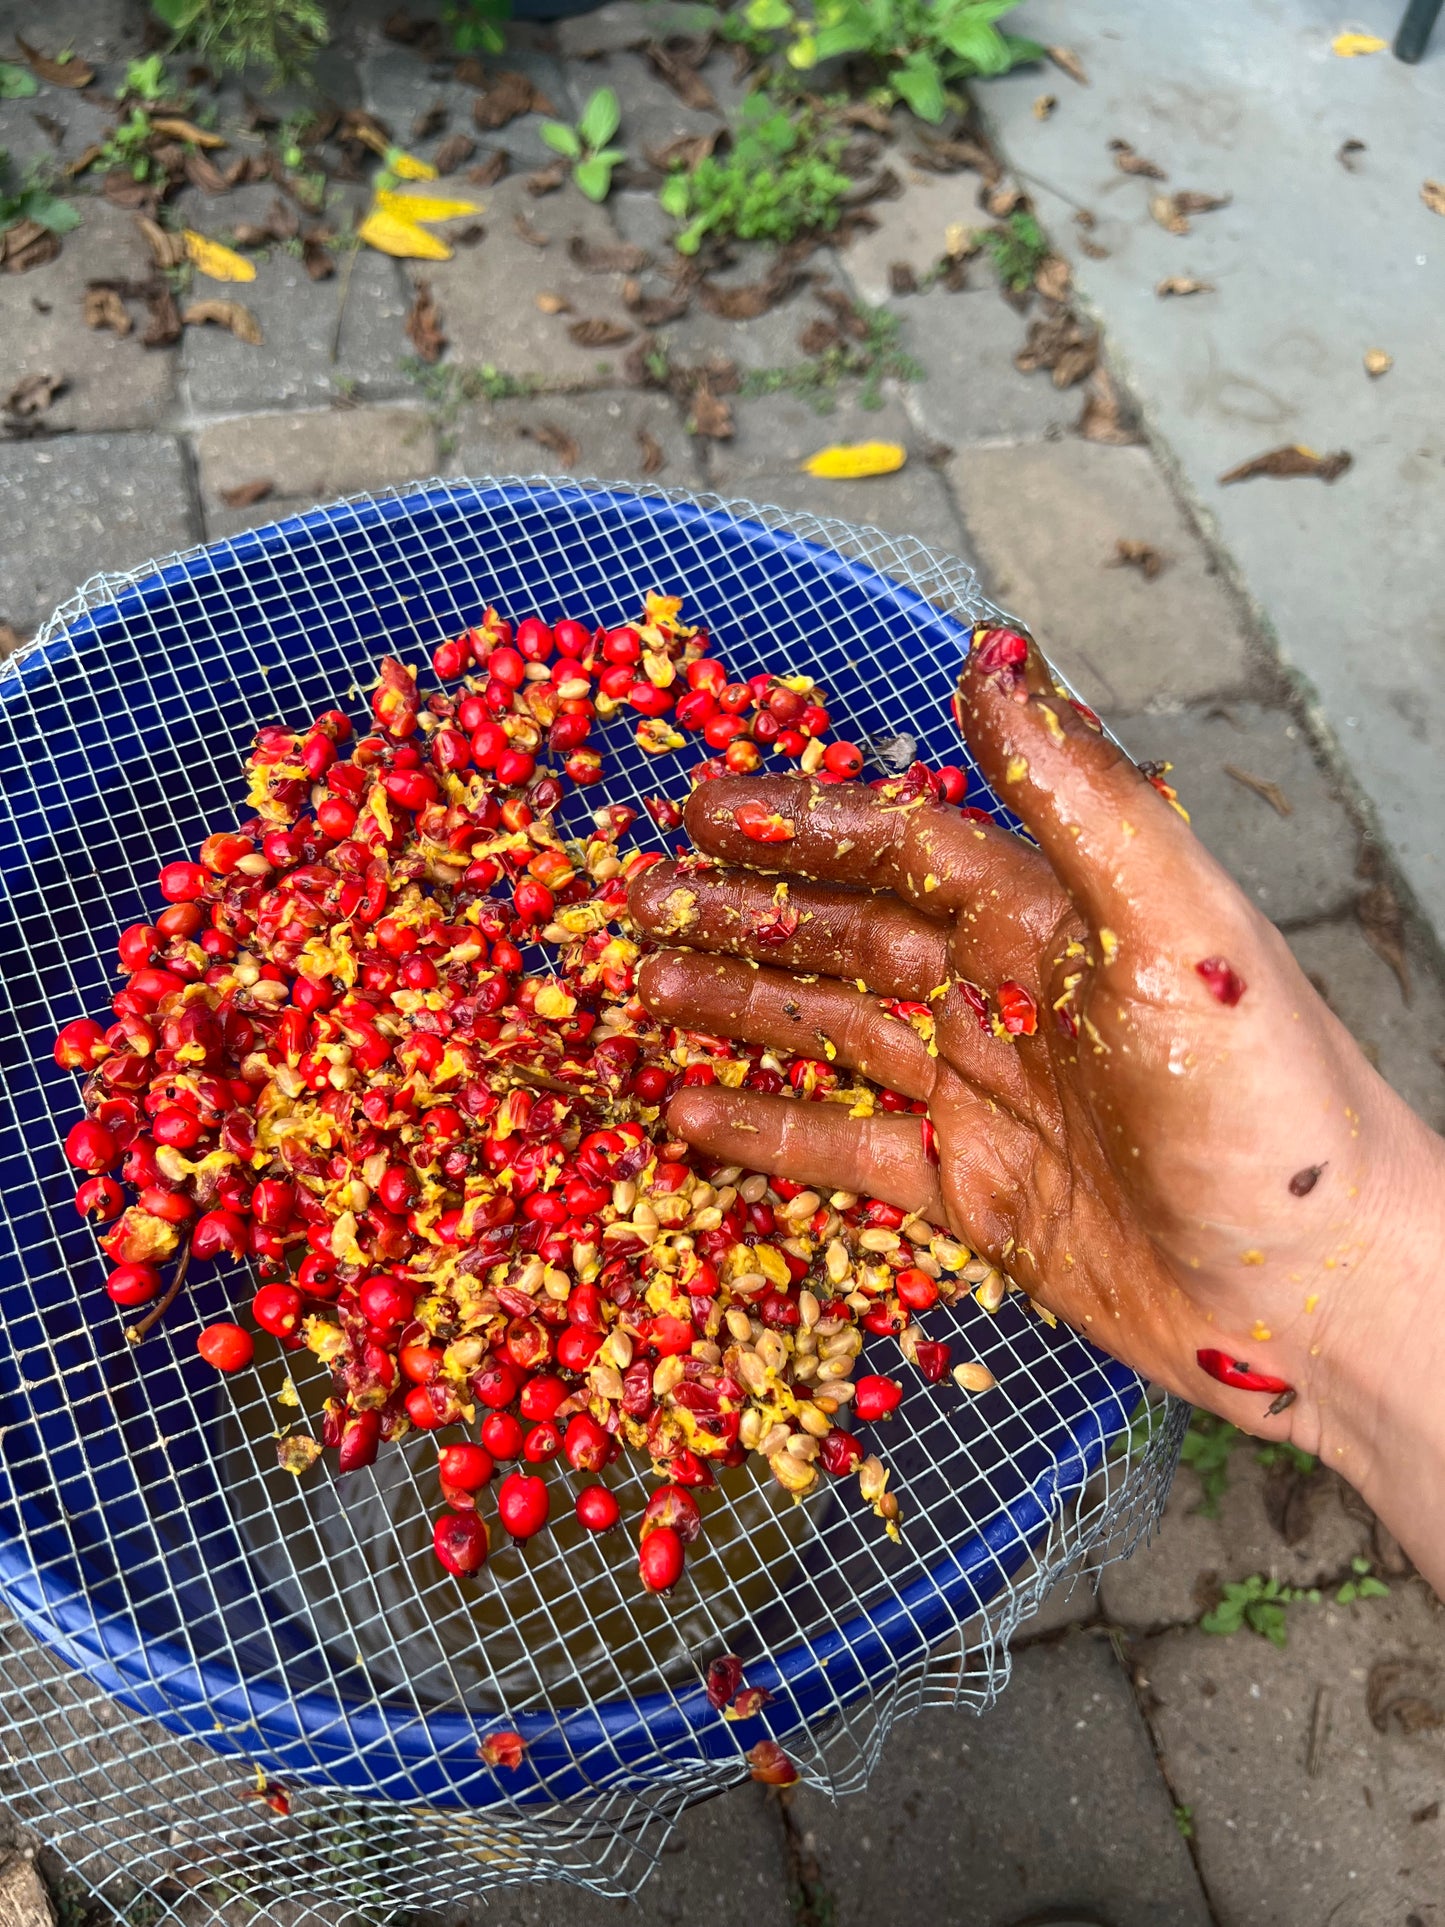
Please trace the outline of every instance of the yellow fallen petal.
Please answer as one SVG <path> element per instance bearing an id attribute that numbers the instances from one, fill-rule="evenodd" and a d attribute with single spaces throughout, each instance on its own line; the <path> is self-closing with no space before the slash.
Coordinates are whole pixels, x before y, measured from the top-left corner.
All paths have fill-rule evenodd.
<path id="1" fill-rule="evenodd" d="M 385 159 L 392 172 L 404 179 L 417 180 L 433 180 L 439 177 L 436 167 L 400 149 L 389 149 L 386 154 Z"/>
<path id="2" fill-rule="evenodd" d="M 187 229 L 182 232 L 187 257 L 201 275 L 224 282 L 248 282 L 255 279 L 256 271 L 254 263 L 235 251 L 192 230 Z"/>
<path id="3" fill-rule="evenodd" d="M 393 257 L 441 260 L 450 259 L 453 253 L 451 246 L 415 223 L 375 207 L 357 229 L 359 240 Z"/>
<path id="4" fill-rule="evenodd" d="M 905 449 L 899 444 L 875 441 L 848 445 L 831 445 L 819 451 L 801 464 L 804 471 L 816 477 L 830 479 L 850 479 L 863 478 L 895 472 L 903 466 L 907 458 Z"/>
<path id="5" fill-rule="evenodd" d="M 1331 44 L 1332 52 L 1339 57 L 1348 58 L 1376 53 L 1384 50 L 1388 44 L 1386 40 L 1375 35 L 1356 32 L 1342 32 L 1335 37 Z"/>
<path id="6" fill-rule="evenodd" d="M 375 198 L 375 208 L 399 219 L 414 222 L 435 222 L 484 212 L 482 202 L 379 190 Z"/>

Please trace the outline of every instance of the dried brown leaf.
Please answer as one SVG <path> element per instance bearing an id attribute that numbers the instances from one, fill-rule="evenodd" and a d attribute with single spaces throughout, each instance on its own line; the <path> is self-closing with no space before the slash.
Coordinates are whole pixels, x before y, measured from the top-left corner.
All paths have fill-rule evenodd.
<path id="1" fill-rule="evenodd" d="M 538 198 L 559 190 L 567 179 L 568 163 L 562 159 L 537 170 L 524 177 L 524 187 L 529 194 Z"/>
<path id="2" fill-rule="evenodd" d="M 95 330 L 109 329 L 122 338 L 132 333 L 133 323 L 119 294 L 112 288 L 93 287 L 87 289 L 84 298 L 84 319 L 87 326 Z"/>
<path id="3" fill-rule="evenodd" d="M 1167 173 L 1155 163 L 1138 154 L 1127 140 L 1120 138 L 1112 138 L 1107 145 L 1114 155 L 1116 168 L 1123 173 L 1161 181 L 1167 179 Z"/>
<path id="4" fill-rule="evenodd" d="M 1149 581 L 1156 579 L 1166 566 L 1168 558 L 1161 552 L 1146 542 L 1120 537 L 1116 542 L 1114 555 L 1105 563 L 1106 567 L 1122 567 L 1127 566 L 1135 568 Z"/>
<path id="5" fill-rule="evenodd" d="M 485 160 L 468 169 L 466 176 L 468 183 L 480 187 L 492 186 L 507 176 L 510 168 L 510 157 L 504 148 L 491 151 Z"/>
<path id="6" fill-rule="evenodd" d="M 1044 94 L 1035 98 L 1032 104 L 1032 111 L 1034 118 L 1043 121 L 1048 119 L 1056 109 L 1058 104 L 1057 96 L 1050 94 Z"/>
<path id="7" fill-rule="evenodd" d="M 1217 478 L 1223 486 L 1263 476 L 1278 478 L 1315 477 L 1331 484 L 1351 467 L 1353 457 L 1343 449 L 1324 456 L 1302 445 L 1284 445 L 1267 451 L 1232 468 Z"/>
<path id="8" fill-rule="evenodd" d="M 445 177 L 456 172 L 470 161 L 476 153 L 477 144 L 471 136 L 463 132 L 458 132 L 451 135 L 437 147 L 433 155 L 433 162 L 440 176 Z"/>
<path id="9" fill-rule="evenodd" d="M 851 102 L 838 113 L 837 120 L 844 125 L 866 128 L 886 139 L 892 139 L 895 132 L 892 120 L 886 109 L 872 102 L 858 100 Z"/>
<path id="10" fill-rule="evenodd" d="M 1215 284 L 1188 276 L 1173 276 L 1164 278 L 1156 284 L 1156 295 L 1160 297 L 1183 297 L 1205 292 L 1215 291 Z"/>
<path id="11" fill-rule="evenodd" d="M 921 134 L 919 149 L 908 156 L 910 164 L 930 172 L 947 173 L 968 170 L 979 172 L 990 185 L 999 178 L 1000 165 L 989 149 L 980 141 L 966 137 L 943 137 Z"/>
<path id="12" fill-rule="evenodd" d="M 841 337 L 835 324 L 820 316 L 813 319 L 801 330 L 797 338 L 799 348 L 805 356 L 816 357 L 841 344 Z"/>
<path id="13" fill-rule="evenodd" d="M 577 441 L 556 424 L 542 422 L 534 425 L 520 425 L 516 433 L 523 438 L 531 439 L 554 454 L 564 468 L 570 470 L 575 466 L 580 454 L 580 447 Z"/>
<path id="14" fill-rule="evenodd" d="M 519 211 L 514 217 L 514 230 L 520 239 L 528 245 L 538 249 L 544 249 L 550 245 L 551 237 L 538 229 Z"/>
<path id="15" fill-rule="evenodd" d="M 901 261 L 890 263 L 889 272 L 890 293 L 894 296 L 899 297 L 918 293 L 918 280 L 914 269 L 909 263 Z"/>
<path id="16" fill-rule="evenodd" d="M 693 433 L 706 439 L 731 440 L 735 432 L 731 408 L 728 402 L 714 393 L 709 385 L 705 382 L 700 384 L 693 396 L 689 427 Z"/>
<path id="17" fill-rule="evenodd" d="M 445 97 L 438 97 L 432 104 L 414 117 L 410 131 L 412 141 L 419 142 L 429 139 L 442 131 L 447 124 L 448 112 Z"/>
<path id="18" fill-rule="evenodd" d="M 1046 51 L 1051 62 L 1079 84 L 1086 86 L 1090 84 L 1086 70 L 1078 55 L 1070 49 L 1062 46 L 1047 46 Z"/>
<path id="19" fill-rule="evenodd" d="M 181 315 L 182 324 L 189 326 L 216 325 L 228 331 L 237 339 L 251 345 L 260 345 L 264 338 L 260 325 L 253 313 L 241 303 L 233 300 L 205 300 L 189 305 Z"/>
<path id="20" fill-rule="evenodd" d="M 1181 212 L 1187 215 L 1212 211 L 1224 208 L 1230 204 L 1232 196 L 1226 195 L 1220 196 L 1205 192 L 1192 190 L 1181 190 L 1172 197 Z"/>
<path id="21" fill-rule="evenodd" d="M 228 144 L 223 136 L 203 129 L 191 121 L 176 115 L 153 114 L 150 123 L 153 132 L 203 150 L 213 150 L 223 148 Z"/>
<path id="22" fill-rule="evenodd" d="M 162 283 L 148 291 L 146 298 L 150 319 L 146 330 L 141 338 L 142 346 L 151 349 L 170 346 L 179 340 L 182 332 L 182 322 L 177 304 L 169 287 Z"/>
<path id="23" fill-rule="evenodd" d="M 698 296 L 706 311 L 725 319 L 742 320 L 758 318 L 788 297 L 802 278 L 802 269 L 795 263 L 779 261 L 760 281 L 721 289 L 705 279 L 698 284 Z"/>
<path id="24" fill-rule="evenodd" d="M 1063 257 L 1051 254 L 1042 261 L 1035 273 L 1034 284 L 1036 290 L 1045 298 L 1061 302 L 1068 298 L 1071 282 L 1071 268 Z"/>
<path id="25" fill-rule="evenodd" d="M 1229 762 L 1221 766 L 1226 775 L 1261 798 L 1282 817 L 1287 818 L 1293 814 L 1293 807 L 1282 787 L 1271 779 L 1261 778 Z"/>
<path id="26" fill-rule="evenodd" d="M 17 33 L 15 37 L 17 44 L 33 72 L 48 84 L 67 89 L 80 89 L 89 85 L 95 78 L 95 69 L 77 55 L 63 61 L 44 54 L 29 44 Z"/>
<path id="27" fill-rule="evenodd" d="M 603 317 L 586 317 L 570 324 L 567 331 L 570 338 L 576 345 L 586 348 L 594 348 L 618 345 L 632 339 L 635 331 L 625 324 Z"/>
<path id="28" fill-rule="evenodd" d="M 1056 388 L 1065 389 L 1086 378 L 1097 364 L 1099 337 L 1068 310 L 1035 319 L 1030 325 L 1025 344 L 1014 356 L 1015 366 L 1023 373 L 1049 370 Z"/>
<path id="29" fill-rule="evenodd" d="M 1086 236 L 1080 238 L 1078 245 L 1081 252 L 1088 258 L 1097 260 L 1108 259 L 1111 251 Z"/>
<path id="30" fill-rule="evenodd" d="M 186 257 L 185 243 L 181 234 L 164 229 L 147 215 L 137 213 L 135 217 L 136 224 L 148 243 L 155 267 L 163 271 L 178 267 Z"/>
<path id="31" fill-rule="evenodd" d="M 1362 893 L 1356 901 L 1355 912 L 1366 941 L 1394 972 L 1399 983 L 1403 1002 L 1411 1003 L 1411 982 L 1405 948 L 1405 924 L 1401 907 L 1389 882 L 1381 880 Z"/>
<path id="32" fill-rule="evenodd" d="M 556 110 L 548 98 L 538 90 L 527 76 L 514 70 L 504 70 L 491 77 L 484 92 L 478 94 L 473 101 L 473 119 L 479 130 L 495 131 L 521 115 L 534 112 L 552 115 Z"/>
<path id="33" fill-rule="evenodd" d="M 457 61 L 454 71 L 454 76 L 458 84 L 481 89 L 487 84 L 487 76 L 484 62 L 475 55 L 467 55 Z"/>
<path id="34" fill-rule="evenodd" d="M 1188 215 L 1215 210 L 1227 206 L 1231 197 L 1186 190 L 1170 195 L 1156 195 L 1150 198 L 1150 214 L 1158 224 L 1172 234 L 1183 235 L 1192 231 Z"/>
<path id="35" fill-rule="evenodd" d="M 24 377 L 11 389 L 3 404 L 5 414 L 14 420 L 29 420 L 41 416 L 56 398 L 66 390 L 68 382 L 66 377 L 40 372 Z"/>
<path id="36" fill-rule="evenodd" d="M 60 238 L 48 229 L 31 220 L 21 220 L 0 233 L 0 259 L 8 272 L 23 273 L 47 264 L 57 258 L 62 252 Z"/>
<path id="37" fill-rule="evenodd" d="M 713 37 L 705 36 L 700 42 L 670 41 L 664 44 L 654 40 L 647 43 L 644 50 L 650 65 L 687 106 L 702 111 L 717 111 L 716 97 L 697 71 L 711 47 Z"/>
<path id="38" fill-rule="evenodd" d="M 1175 197 L 1161 194 L 1152 196 L 1149 203 L 1149 212 L 1156 223 L 1172 234 L 1183 235 L 1190 231 L 1190 224 L 1176 204 Z"/>
<path id="39" fill-rule="evenodd" d="M 1420 197 L 1428 209 L 1438 215 L 1445 216 L 1445 182 L 1427 178 L 1423 183 L 1420 192 Z"/>
<path id="40" fill-rule="evenodd" d="M 416 292 L 405 322 L 404 332 L 422 363 L 436 364 L 448 343 L 442 328 L 442 318 L 428 279 L 419 278 L 416 283 Z"/>
<path id="41" fill-rule="evenodd" d="M 691 289 L 686 287 L 671 295 L 649 296 L 643 293 L 639 282 L 629 282 L 624 286 L 623 295 L 624 304 L 642 327 L 649 329 L 660 327 L 678 319 L 687 312 L 691 301 Z"/>
<path id="42" fill-rule="evenodd" d="M 640 428 L 637 432 L 637 440 L 640 456 L 640 472 L 645 476 L 650 476 L 660 473 L 665 468 L 667 458 L 659 442 L 648 430 Z"/>
<path id="43" fill-rule="evenodd" d="M 158 207 L 159 193 L 155 183 L 137 181 L 127 168 L 110 169 L 102 179 L 102 194 L 114 205 L 134 211 L 144 211 L 154 217 Z"/>
<path id="44" fill-rule="evenodd" d="M 550 291 L 544 291 L 537 294 L 535 304 L 542 313 L 550 315 L 563 314 L 573 312 L 572 304 L 564 295 Z"/>
<path id="45" fill-rule="evenodd" d="M 997 219 L 1002 220 L 1015 211 L 1024 198 L 1022 190 L 1015 184 L 1005 182 L 990 190 L 985 199 L 985 205 L 988 212 Z"/>
<path id="46" fill-rule="evenodd" d="M 273 478 L 260 478 L 219 491 L 220 499 L 227 508 L 235 510 L 250 507 L 268 499 L 274 493 L 275 483 Z"/>
<path id="47" fill-rule="evenodd" d="M 690 172 L 700 160 L 711 154 L 724 130 L 719 127 L 705 133 L 678 135 L 660 147 L 650 147 L 645 150 L 647 161 L 660 172 L 667 173 L 678 167 Z"/>
<path id="48" fill-rule="evenodd" d="M 1366 1684 L 1366 1708 L 1372 1724 L 1378 1733 L 1387 1734 L 1393 1721 L 1399 1731 L 1410 1734 L 1445 1726 L 1445 1708 L 1437 1694 L 1439 1675 L 1437 1667 L 1428 1659 L 1409 1657 L 1393 1657 L 1378 1661 L 1371 1667 Z"/>
<path id="49" fill-rule="evenodd" d="M 646 250 L 635 244 L 624 243 L 608 245 L 593 244 L 580 235 L 574 234 L 568 244 L 568 257 L 582 272 L 592 274 L 619 273 L 631 275 L 638 274 L 649 265 L 650 258 Z"/>
<path id="50" fill-rule="evenodd" d="M 1085 439 L 1108 445 L 1128 445 L 1141 439 L 1126 420 L 1122 399 L 1108 371 L 1102 367 L 1094 369 L 1084 407 L 1076 427 L 1076 432 Z"/>
<path id="51" fill-rule="evenodd" d="M 324 280 L 333 276 L 336 270 L 336 261 L 317 234 L 308 234 L 302 241 L 302 262 L 308 277 L 316 281 Z"/>
<path id="52" fill-rule="evenodd" d="M 1344 141 L 1336 153 L 1336 159 L 1347 171 L 1356 172 L 1356 156 L 1367 151 L 1366 143 L 1360 140 L 1351 138 Z"/>

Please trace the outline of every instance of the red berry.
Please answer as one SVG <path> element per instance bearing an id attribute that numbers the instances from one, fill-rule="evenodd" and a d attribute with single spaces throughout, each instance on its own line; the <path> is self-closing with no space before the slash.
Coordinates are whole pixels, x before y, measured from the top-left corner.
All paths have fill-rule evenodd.
<path id="1" fill-rule="evenodd" d="M 895 1282 L 895 1289 L 900 1300 L 909 1310 L 920 1312 L 926 1310 L 935 1303 L 939 1295 L 937 1284 L 928 1274 L 915 1267 L 910 1267 L 898 1272 Z"/>
<path id="2" fill-rule="evenodd" d="M 207 884 L 206 873 L 198 862 L 179 861 L 166 865 L 160 872 L 158 881 L 161 893 L 170 903 L 197 899 L 205 895 Z"/>
<path id="3" fill-rule="evenodd" d="M 198 1142 L 202 1134 L 201 1120 L 192 1112 L 175 1105 L 158 1111 L 152 1123 L 151 1133 L 156 1143 L 184 1151 L 193 1148 Z"/>
<path id="4" fill-rule="evenodd" d="M 834 774 L 846 778 L 853 778 L 861 771 L 863 764 L 863 753 L 857 746 L 846 742 L 836 742 L 828 746 L 824 754 L 824 767 Z"/>
<path id="5" fill-rule="evenodd" d="M 524 877 L 516 884 L 513 901 L 517 916 L 526 924 L 540 924 L 550 922 L 555 912 L 555 899 L 552 892 L 543 884 L 530 877 Z"/>
<path id="6" fill-rule="evenodd" d="M 56 1039 L 54 1047 L 54 1060 L 60 1067 L 68 1069 L 90 1069 L 111 1053 L 101 1026 L 92 1019 L 78 1019 L 63 1027 Z"/>
<path id="7" fill-rule="evenodd" d="M 514 648 L 502 647 L 493 650 L 486 660 L 486 670 L 491 679 L 513 690 L 519 688 L 525 680 L 526 665 L 523 656 Z"/>
<path id="8" fill-rule="evenodd" d="M 644 1586 L 652 1592 L 663 1592 L 670 1589 L 682 1575 L 685 1562 L 684 1544 L 677 1532 L 670 1527 L 662 1526 L 653 1530 L 642 1543 L 639 1555 L 639 1571 Z"/>
<path id="9" fill-rule="evenodd" d="M 549 1420 L 533 1426 L 527 1434 L 523 1442 L 523 1457 L 531 1464 L 543 1463 L 557 1456 L 562 1444 L 561 1435 L 555 1423 Z"/>
<path id="10" fill-rule="evenodd" d="M 298 1329 L 302 1312 L 302 1300 L 300 1292 L 290 1285 L 282 1283 L 262 1285 L 252 1300 L 251 1312 L 259 1326 L 272 1335 L 284 1339 L 291 1337 Z"/>
<path id="11" fill-rule="evenodd" d="M 93 1217 L 98 1223 L 107 1223 L 117 1217 L 125 1207 L 125 1196 L 115 1179 L 107 1175 L 90 1176 L 78 1187 L 75 1199 L 76 1210 L 82 1217 Z"/>
<path id="12" fill-rule="evenodd" d="M 113 1302 L 125 1308 L 130 1308 L 146 1303 L 159 1292 L 162 1283 L 160 1272 L 153 1266 L 137 1263 L 124 1263 L 112 1270 L 107 1279 L 106 1292 Z"/>
<path id="13" fill-rule="evenodd" d="M 819 1456 L 820 1463 L 829 1474 L 839 1477 L 844 1476 L 856 1466 L 864 1456 L 863 1447 L 853 1434 L 835 1426 L 822 1440 Z"/>
<path id="14" fill-rule="evenodd" d="M 252 1362 L 254 1355 L 254 1344 L 250 1334 L 237 1325 L 227 1322 L 217 1322 L 204 1329 L 197 1338 L 197 1349 L 203 1359 L 217 1370 L 228 1373 L 243 1368 Z"/>
<path id="15" fill-rule="evenodd" d="M 536 771 L 535 758 L 529 753 L 508 747 L 499 757 L 496 766 L 497 779 L 503 786 L 514 787 L 527 783 Z"/>
<path id="16" fill-rule="evenodd" d="M 575 1470 L 596 1472 L 601 1470 L 611 1456 L 611 1442 L 605 1429 L 589 1413 L 577 1413 L 568 1421 L 564 1441 L 564 1452 L 569 1463 Z"/>
<path id="17" fill-rule="evenodd" d="M 495 1470 L 491 1454 L 482 1446 L 470 1442 L 445 1447 L 439 1455 L 438 1470 L 444 1484 L 466 1492 L 475 1492 L 490 1481 Z"/>
<path id="18" fill-rule="evenodd" d="M 546 1523 L 548 1512 L 548 1494 L 545 1482 L 540 1476 L 518 1472 L 508 1473 L 498 1489 L 498 1511 L 503 1527 L 516 1538 L 528 1538 L 541 1530 Z"/>
<path id="19" fill-rule="evenodd" d="M 563 1380 L 553 1374 L 539 1374 L 528 1381 L 522 1390 L 519 1403 L 522 1416 L 534 1422 L 549 1421 L 569 1395 L 569 1389 Z"/>
<path id="20" fill-rule="evenodd" d="M 619 1522 L 620 1505 L 611 1491 L 601 1483 L 585 1487 L 576 1497 L 576 1516 L 586 1530 L 598 1533 L 608 1530 Z"/>
<path id="21" fill-rule="evenodd" d="M 409 1323 L 414 1314 L 415 1300 L 412 1292 L 403 1285 L 386 1276 L 373 1276 L 363 1283 L 357 1296 L 360 1308 L 368 1323 L 379 1330 L 393 1329 Z"/>
<path id="22" fill-rule="evenodd" d="M 457 1576 L 468 1576 L 479 1571 L 486 1561 L 489 1550 L 489 1533 L 486 1524 L 474 1511 L 449 1512 L 439 1516 L 434 1525 L 433 1544 L 437 1558 L 447 1571 Z"/>
<path id="23" fill-rule="evenodd" d="M 492 1411 L 484 1418 L 480 1428 L 483 1445 L 498 1460 L 508 1461 L 518 1458 L 521 1454 L 525 1431 L 519 1419 L 510 1412 Z"/>
<path id="24" fill-rule="evenodd" d="M 453 680 L 465 673 L 470 661 L 471 654 L 467 639 L 465 637 L 444 642 L 433 652 L 432 661 L 434 672 L 443 681 Z"/>
<path id="25" fill-rule="evenodd" d="M 193 1257 L 202 1261 L 228 1256 L 237 1260 L 249 1252 L 248 1227 L 236 1212 L 223 1209 L 205 1213 L 197 1221 L 192 1231 L 191 1248 Z"/>
<path id="26" fill-rule="evenodd" d="M 855 1386 L 854 1412 L 861 1421 L 870 1422 L 882 1419 L 896 1409 L 902 1397 L 902 1384 L 897 1380 L 877 1375 L 867 1375 L 857 1380 Z"/>
<path id="27" fill-rule="evenodd" d="M 655 1531 L 666 1530 L 672 1532 L 685 1544 L 692 1543 L 701 1531 L 702 1520 L 696 1501 L 684 1487 L 676 1484 L 669 1484 L 661 1487 L 651 1495 L 644 1510 L 639 1530 L 639 1537 L 644 1543 Z"/>
<path id="28" fill-rule="evenodd" d="M 517 650 L 528 662 L 544 662 L 551 656 L 554 644 L 553 631 L 535 615 L 523 619 L 517 626 L 515 641 Z"/>
<path id="29" fill-rule="evenodd" d="M 120 1149 L 112 1132 L 92 1120 L 86 1119 L 74 1125 L 66 1136 L 64 1147 L 65 1155 L 71 1165 L 91 1175 L 103 1173 L 116 1163 L 120 1155 Z"/>

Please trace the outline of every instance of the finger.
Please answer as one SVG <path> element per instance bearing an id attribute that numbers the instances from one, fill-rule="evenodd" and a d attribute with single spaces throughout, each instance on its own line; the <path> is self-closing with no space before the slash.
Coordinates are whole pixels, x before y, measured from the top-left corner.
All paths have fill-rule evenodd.
<path id="1" fill-rule="evenodd" d="M 922 996 L 947 977 L 947 933 L 938 925 L 892 898 L 808 883 L 781 882 L 744 870 L 698 869 L 665 862 L 648 869 L 632 886 L 628 905 L 636 921 L 653 934 L 703 950 L 719 950 L 862 983 L 882 995 Z"/>
<path id="2" fill-rule="evenodd" d="M 838 1105 L 699 1087 L 680 1091 L 667 1110 L 668 1128 L 720 1163 L 734 1163 L 828 1190 L 843 1190 L 883 1200 L 934 1222 L 941 1222 L 942 1203 L 937 1171 L 924 1154 L 920 1118 L 899 1115 L 854 1119 Z"/>
<path id="3" fill-rule="evenodd" d="M 1208 895 L 1225 876 L 1188 829 L 1186 815 L 1157 791 L 1121 749 L 1107 739 L 1057 686 L 1035 645 L 1012 630 L 979 630 L 960 676 L 956 714 L 980 768 L 1006 803 L 1024 820 L 1074 900 L 1096 926 L 1117 930 L 1124 924 L 1150 922 L 1158 935 L 1171 901 L 1185 910 Z M 1027 642 L 1027 655 L 1015 661 L 1019 642 Z"/>
<path id="4" fill-rule="evenodd" d="M 806 984 L 788 972 L 681 951 L 665 951 L 648 959 L 639 975 L 639 991 L 652 1014 L 667 1022 L 811 1058 L 824 1057 L 912 1098 L 926 1098 L 933 1081 L 933 1061 L 914 1029 L 883 1011 L 876 998 L 826 979 Z"/>
<path id="5" fill-rule="evenodd" d="M 696 787 L 684 810 L 684 824 L 697 847 L 727 861 L 875 891 L 888 890 L 930 917 L 941 918 L 1003 900 L 1028 933 L 1038 935 L 1052 924 L 1059 886 L 1039 853 L 997 825 L 964 817 L 960 810 L 924 797 L 907 798 L 858 784 L 824 785 L 803 776 L 719 778 Z M 752 803 L 792 828 L 792 835 L 778 842 L 757 842 L 738 826 L 738 809 Z"/>

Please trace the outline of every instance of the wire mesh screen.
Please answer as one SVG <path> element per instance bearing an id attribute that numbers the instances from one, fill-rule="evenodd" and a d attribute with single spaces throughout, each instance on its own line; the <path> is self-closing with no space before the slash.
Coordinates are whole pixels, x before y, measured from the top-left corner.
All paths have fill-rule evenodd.
<path id="1" fill-rule="evenodd" d="M 966 1297 L 921 1322 L 991 1369 L 997 1389 L 976 1400 L 901 1363 L 893 1340 L 869 1339 L 867 1369 L 901 1374 L 907 1391 L 885 1449 L 908 1521 L 893 1545 L 851 1487 L 827 1483 L 798 1503 L 746 1466 L 723 1474 L 682 1584 L 664 1597 L 639 1590 L 632 1534 L 589 1538 L 571 1518 L 572 1472 L 554 1463 L 554 1530 L 498 1549 L 477 1581 L 457 1581 L 431 1557 L 429 1520 L 439 1504 L 435 1446 L 418 1433 L 342 1482 L 324 1460 L 299 1482 L 275 1464 L 278 1432 L 318 1427 L 325 1375 L 307 1353 L 259 1352 L 254 1368 L 220 1379 L 195 1356 L 197 1332 L 250 1295 L 241 1267 L 202 1278 L 137 1350 L 102 1290 L 105 1265 L 75 1208 L 61 1141 L 78 1112 L 75 1084 L 49 1053 L 57 1027 L 107 1002 L 117 929 L 155 913 L 155 872 L 240 816 L 242 759 L 258 726 L 298 723 L 334 703 L 359 716 L 381 654 L 426 668 L 436 643 L 480 621 L 484 609 L 623 623 L 650 589 L 680 595 L 739 677 L 787 666 L 823 684 L 836 720 L 879 755 L 966 763 L 946 705 L 971 624 L 992 612 L 969 569 L 912 539 L 737 502 L 579 482 L 510 479 L 430 484 L 354 499 L 86 586 L 0 674 L 0 1302 L 8 1343 L 0 1362 L 0 1589 L 11 1611 L 0 1683 L 1 1786 L 16 1822 L 58 1849 L 89 1888 L 197 1920 L 242 1894 L 253 1907 L 343 1905 L 371 1915 L 454 1904 L 506 1881 L 563 1877 L 615 1896 L 636 1891 L 686 1804 L 746 1777 L 745 1750 L 764 1733 L 783 1745 L 809 1781 L 838 1794 L 863 1786 L 894 1719 L 927 1703 L 987 1707 L 1007 1680 L 1009 1636 L 1065 1571 L 1131 1550 L 1163 1505 L 1185 1413 L 1146 1402 L 1136 1375 L 1011 1296 L 992 1317 Z M 606 802 L 685 794 L 692 752 L 646 757 L 620 728 L 607 732 Z M 702 1690 L 708 1661 L 731 1651 L 773 1699 L 755 1721 L 725 1723 Z M 500 1726 L 527 1739 L 521 1768 L 495 1771 L 477 1749 Z M 648 1494 L 639 1464 L 613 1484 L 631 1524 Z M 1013 823 L 969 763 L 970 801 Z M 256 1793 L 281 1786 L 291 1812 L 275 1814 Z M 563 806 L 580 824 L 596 791 Z"/>

